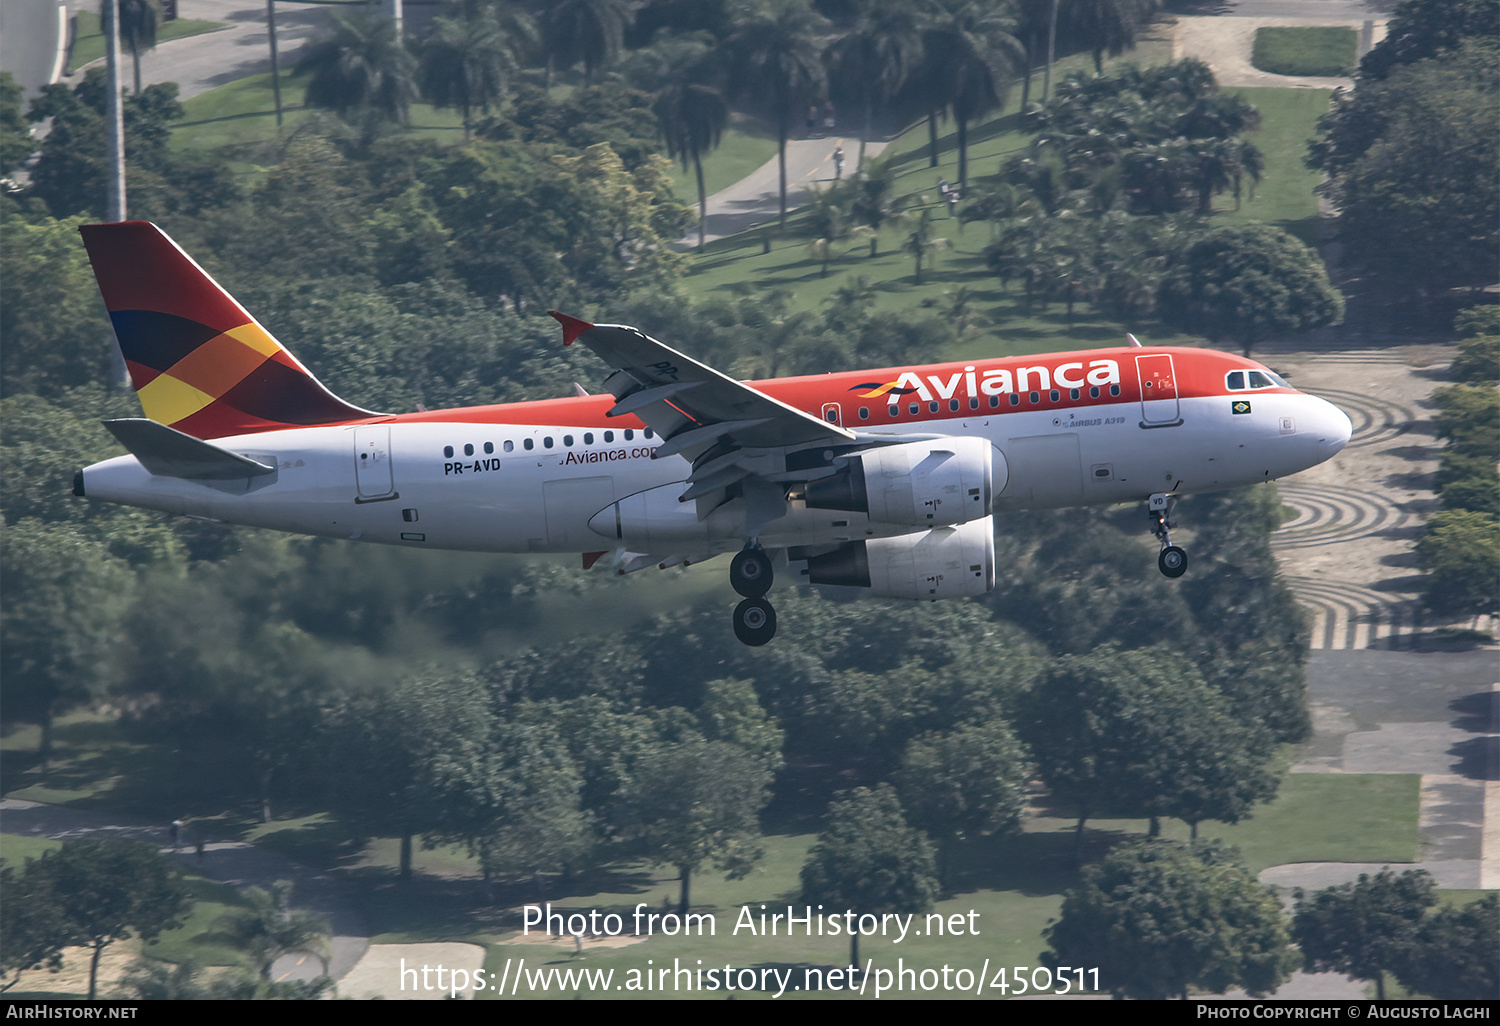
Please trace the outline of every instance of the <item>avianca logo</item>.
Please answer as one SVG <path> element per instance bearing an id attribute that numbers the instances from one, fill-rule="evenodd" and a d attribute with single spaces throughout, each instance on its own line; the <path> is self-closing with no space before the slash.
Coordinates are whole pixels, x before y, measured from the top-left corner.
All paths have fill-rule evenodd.
<path id="1" fill-rule="evenodd" d="M 851 392 L 861 391 L 859 398 L 872 398 L 888 395 L 891 406 L 900 402 L 899 397 L 915 393 L 922 401 L 931 401 L 935 398 L 949 400 L 960 394 L 967 396 L 1004 394 L 1013 392 L 1046 391 L 1054 387 L 1071 388 L 1117 384 L 1121 381 L 1118 363 L 1113 360 L 1101 359 L 1088 362 L 1087 366 L 1081 361 L 1063 363 L 1055 366 L 1041 365 L 979 371 L 972 364 L 944 379 L 941 375 L 928 375 L 926 381 L 914 371 L 904 372 L 896 381 L 884 383 L 863 383 L 849 388 Z M 959 393 L 960 384 L 965 390 Z"/>

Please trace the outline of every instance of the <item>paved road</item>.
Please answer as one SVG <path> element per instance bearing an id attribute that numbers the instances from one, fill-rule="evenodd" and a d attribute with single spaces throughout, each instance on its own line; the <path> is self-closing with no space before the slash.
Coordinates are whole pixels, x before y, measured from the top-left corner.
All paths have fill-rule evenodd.
<path id="1" fill-rule="evenodd" d="M 706 243 L 746 230 L 757 224 L 776 220 L 779 216 L 780 169 L 778 157 L 774 157 L 750 175 L 724 190 L 707 197 Z M 826 186 L 835 180 L 834 149 L 843 147 L 846 160 L 843 172 L 846 177 L 858 171 L 859 141 L 857 137 L 832 135 L 824 138 L 791 140 L 787 147 L 788 211 L 795 209 L 808 201 L 812 186 Z M 877 157 L 888 146 L 888 141 L 880 140 L 866 144 L 866 159 Z M 697 246 L 698 237 L 696 227 L 676 244 L 680 250 Z"/>
<path id="2" fill-rule="evenodd" d="M 142 83 L 176 82 L 179 86 L 179 98 L 185 99 L 233 81 L 270 70 L 266 5 L 249 0 L 179 0 L 180 17 L 226 23 L 226 28 L 205 34 L 163 42 L 142 57 Z M 278 47 L 283 70 L 295 63 L 297 50 L 330 18 L 330 7 L 283 2 L 276 5 Z"/>

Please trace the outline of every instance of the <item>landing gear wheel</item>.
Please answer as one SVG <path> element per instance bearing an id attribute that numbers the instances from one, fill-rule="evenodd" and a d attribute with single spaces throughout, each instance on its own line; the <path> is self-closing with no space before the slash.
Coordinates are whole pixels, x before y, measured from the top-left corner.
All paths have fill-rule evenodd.
<path id="1" fill-rule="evenodd" d="M 1187 567 L 1187 555 L 1182 548 L 1175 546 L 1167 546 L 1161 550 L 1158 561 L 1160 572 L 1169 578 L 1177 578 L 1183 575 Z"/>
<path id="2" fill-rule="evenodd" d="M 745 645 L 756 647 L 764 645 L 774 637 L 777 627 L 776 615 L 771 605 L 763 599 L 758 597 L 745 599 L 736 608 L 733 614 L 733 626 L 736 637 Z"/>
<path id="3" fill-rule="evenodd" d="M 743 597 L 757 599 L 765 595 L 773 584 L 773 571 L 770 559 L 762 549 L 754 548 L 747 548 L 738 553 L 730 563 L 730 582 L 734 590 Z"/>

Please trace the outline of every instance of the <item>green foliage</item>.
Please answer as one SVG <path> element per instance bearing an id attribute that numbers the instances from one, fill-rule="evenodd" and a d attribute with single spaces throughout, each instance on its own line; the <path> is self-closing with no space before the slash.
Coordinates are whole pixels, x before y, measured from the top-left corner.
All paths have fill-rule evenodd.
<path id="1" fill-rule="evenodd" d="M 1458 353 L 1449 369 L 1450 376 L 1459 381 L 1471 384 L 1484 384 L 1493 385 L 1500 381 L 1500 334 L 1481 334 L 1460 340 L 1457 344 Z"/>
<path id="2" fill-rule="evenodd" d="M 334 13 L 332 26 L 309 45 L 296 66 L 297 75 L 309 75 L 305 99 L 309 105 L 332 109 L 345 118 L 360 112 L 369 117 L 405 124 L 411 103 L 416 97 L 416 60 L 406 48 L 393 21 L 382 14 L 358 9 L 350 14 Z"/>
<path id="3" fill-rule="evenodd" d="M 1449 441 L 1449 451 L 1495 460 L 1500 457 L 1500 396 L 1492 386 L 1455 385 L 1436 389 L 1432 396 L 1439 410 L 1434 417 L 1438 436 Z"/>
<path id="4" fill-rule="evenodd" d="M 1018 703 L 1017 727 L 1031 749 L 1054 800 L 1077 810 L 1080 834 L 1085 820 L 1101 813 L 1157 817 L 1172 816 L 1193 823 L 1209 818 L 1233 823 L 1246 816 L 1253 805 L 1274 795 L 1279 780 L 1266 766 L 1270 753 L 1263 734 L 1232 717 L 1228 700 L 1207 686 L 1187 659 L 1164 648 L 1120 652 L 1106 646 L 1087 656 L 1063 656 Z"/>
<path id="5" fill-rule="evenodd" d="M 1306 76 L 1350 76 L 1355 70 L 1357 35 L 1354 29 L 1346 27 L 1256 28 L 1252 59 L 1253 66 L 1260 70 L 1281 75 Z"/>
<path id="6" fill-rule="evenodd" d="M 1398 65 L 1383 81 L 1364 82 L 1351 94 L 1341 96 L 1319 126 L 1322 138 L 1311 145 L 1309 163 L 1331 175 L 1325 190 L 1340 209 L 1339 232 L 1351 256 L 1403 291 L 1433 292 L 1459 286 L 1476 287 L 1492 281 L 1500 271 L 1500 187 L 1491 171 L 1500 158 L 1492 126 L 1500 115 L 1500 52 L 1490 37 L 1415 63 Z"/>
<path id="7" fill-rule="evenodd" d="M 88 998 L 95 998 L 99 957 L 108 944 L 138 936 L 149 943 L 165 930 L 175 927 L 192 903 L 175 866 L 150 845 L 134 841 L 84 840 L 67 840 L 61 848 L 29 861 L 22 876 L 6 880 L 21 893 L 7 896 L 7 907 L 18 898 L 25 903 L 46 903 L 52 911 L 42 922 L 51 930 L 50 941 L 54 949 L 81 944 L 92 947 Z M 28 927 L 38 926 L 33 916 L 27 916 Z M 14 956 L 4 956 L 8 969 Z"/>
<path id="8" fill-rule="evenodd" d="M 692 741 L 654 746 L 643 752 L 623 793 L 620 814 L 622 826 L 636 838 L 650 862 L 677 867 L 682 881 L 680 913 L 686 915 L 690 907 L 690 882 L 692 874 L 707 864 L 726 871 L 732 880 L 746 875 L 764 855 L 760 840 L 759 812 L 769 797 L 770 771 L 761 760 L 734 744 L 720 741 Z"/>
<path id="9" fill-rule="evenodd" d="M 0 255 L 7 285 L 0 297 L 0 342 L 4 373 L 0 383 L 0 394 L 7 396 L 25 393 L 55 397 L 67 389 L 107 379 L 114 342 L 77 229 L 87 218 L 77 217 L 61 220 L 40 217 L 34 224 L 15 213 L 5 215 L 0 236 Z"/>
<path id="10" fill-rule="evenodd" d="M 1416 938 L 1393 969 L 1397 979 L 1406 989 L 1436 998 L 1481 1001 L 1491 1001 L 1500 990 L 1500 896 L 1490 894 L 1458 908 L 1443 908 L 1428 914 L 1416 932 Z"/>
<path id="11" fill-rule="evenodd" d="M 1500 335 L 1500 303 L 1482 303 L 1463 310 L 1454 318 L 1454 330 L 1461 337 Z"/>
<path id="12" fill-rule="evenodd" d="M 269 981 L 274 962 L 283 955 L 297 953 L 313 955 L 322 963 L 326 977 L 329 956 L 330 927 L 324 918 L 313 913 L 291 908 L 292 880 L 279 880 L 268 890 L 258 887 L 248 887 L 242 892 L 248 908 L 227 914 L 219 927 L 250 955 L 262 979 Z"/>
<path id="13" fill-rule="evenodd" d="M 858 914 L 923 914 L 931 909 L 940 892 L 932 843 L 906 820 L 896 791 L 887 784 L 874 789 L 859 788 L 829 806 L 828 825 L 809 854 L 801 873 L 802 900 L 837 914 L 849 909 Z M 857 931 L 851 937 L 851 965 L 859 965 Z"/>
<path id="14" fill-rule="evenodd" d="M 24 162 L 35 149 L 35 143 L 22 113 L 24 91 L 9 72 L 0 72 L 0 176 L 7 176 Z"/>
<path id="15" fill-rule="evenodd" d="M 1051 947 L 1042 957 L 1045 964 L 1098 966 L 1101 985 L 1118 998 L 1153 999 L 1186 998 L 1191 987 L 1216 994 L 1240 986 L 1253 997 L 1273 994 L 1296 965 L 1278 901 L 1241 866 L 1233 849 L 1156 840 L 1115 847 L 1101 864 L 1085 868 L 1080 886 L 1067 891 L 1059 918 L 1044 934 Z"/>
<path id="16" fill-rule="evenodd" d="M 942 840 L 945 872 L 953 844 L 992 834 L 1019 832 L 1028 799 L 1027 786 L 1032 771 L 1028 753 L 1006 721 L 997 719 L 983 724 L 962 726 L 946 734 L 928 733 L 913 739 L 907 746 L 897 780 L 903 802 L 915 824 Z"/>
<path id="17" fill-rule="evenodd" d="M 5 681 L 5 720 L 36 723 L 42 726 L 41 753 L 45 766 L 54 718 L 70 708 L 100 696 L 120 676 L 124 621 L 135 580 L 123 562 L 110 555 L 103 545 L 30 519 L 6 526 L 6 544 L 0 548 L 0 575 L 10 596 L 25 596 L 24 601 L 7 601 L 0 610 L 0 675 Z"/>
<path id="18" fill-rule="evenodd" d="M 1384 974 L 1399 965 L 1414 942 L 1425 910 L 1436 903 L 1434 880 L 1425 870 L 1405 871 L 1398 876 L 1387 868 L 1372 878 L 1363 872 L 1356 883 L 1339 885 L 1308 895 L 1299 887 L 1291 930 L 1308 972 L 1338 971 L 1357 979 L 1376 981 L 1378 999 L 1384 1000 Z"/>
<path id="19" fill-rule="evenodd" d="M 1500 535 L 1500 523 L 1492 514 L 1456 508 L 1439 513 L 1430 518 L 1426 534 L 1418 541 L 1416 548 L 1419 564 L 1429 575 L 1424 588 L 1424 602 L 1435 612 L 1457 616 L 1478 616 L 1500 610 Z"/>
<path id="20" fill-rule="evenodd" d="M 1459 48 L 1468 40 L 1494 39 L 1500 32 L 1500 9 L 1490 0 L 1401 0 L 1388 23 L 1385 37 L 1362 58 L 1360 68 L 1361 80 L 1381 80 L 1401 67 Z"/>
<path id="21" fill-rule="evenodd" d="M 1288 233 L 1267 225 L 1215 228 L 1187 247 L 1168 271 L 1158 294 L 1158 308 L 1164 321 L 1183 331 L 1202 333 L 1212 342 L 1237 341 L 1247 356 L 1255 343 L 1270 337 L 1338 323 L 1343 317 L 1343 299 L 1330 283 L 1317 254 Z"/>

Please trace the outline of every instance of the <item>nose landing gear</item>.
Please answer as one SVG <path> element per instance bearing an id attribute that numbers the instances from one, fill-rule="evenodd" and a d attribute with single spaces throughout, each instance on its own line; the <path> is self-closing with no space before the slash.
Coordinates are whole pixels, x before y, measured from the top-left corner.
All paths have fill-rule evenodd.
<path id="1" fill-rule="evenodd" d="M 1153 523 L 1152 533 L 1160 539 L 1162 547 L 1158 560 L 1158 566 L 1161 573 L 1169 578 L 1178 578 L 1185 573 L 1188 561 L 1187 552 L 1171 543 L 1170 530 L 1177 525 L 1169 519 L 1177 500 L 1168 493 L 1155 493 L 1148 498 L 1148 513 Z"/>
<path id="2" fill-rule="evenodd" d="M 761 646 L 770 641 L 776 633 L 777 621 L 773 606 L 763 598 L 773 583 L 773 570 L 770 558 L 763 549 L 753 545 L 736 554 L 730 566 L 730 582 L 735 591 L 745 597 L 733 612 L 733 627 L 736 637 L 747 646 Z"/>

